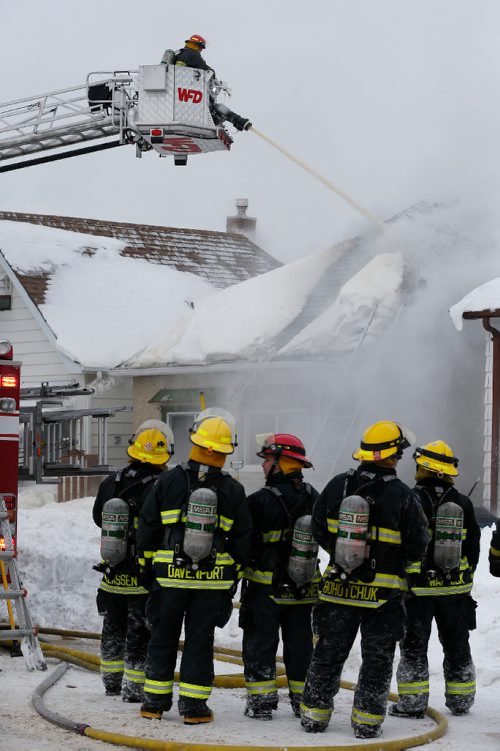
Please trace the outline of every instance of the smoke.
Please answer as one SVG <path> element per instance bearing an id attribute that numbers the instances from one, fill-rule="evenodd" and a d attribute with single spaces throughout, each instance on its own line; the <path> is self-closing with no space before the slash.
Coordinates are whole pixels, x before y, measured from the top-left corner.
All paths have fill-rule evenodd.
<path id="1" fill-rule="evenodd" d="M 404 257 L 405 273 L 401 290 L 399 312 L 390 320 L 375 321 L 372 329 L 377 335 L 367 336 L 358 352 L 324 353 L 325 359 L 319 362 L 259 362 L 236 387 L 234 380 L 222 390 L 245 427 L 245 463 L 257 464 L 253 436 L 266 431 L 289 432 L 301 436 L 317 470 L 306 474 L 320 490 L 328 477 L 353 465 L 351 455 L 367 425 L 382 419 L 396 420 L 413 430 L 419 445 L 440 438 L 449 443 L 460 461 L 459 485 L 465 493 L 482 474 L 484 371 L 485 334 L 479 321 L 467 321 L 462 332 L 455 330 L 448 312 L 450 307 L 471 290 L 500 274 L 500 250 L 495 221 L 486 205 L 456 203 L 449 205 L 419 205 L 390 222 L 386 233 L 365 238 L 349 252 L 357 253 L 365 259 L 383 253 L 399 253 Z M 414 466 L 409 449 L 400 465 L 400 477 L 413 484 Z M 480 489 L 475 491 L 475 503 L 480 501 Z"/>

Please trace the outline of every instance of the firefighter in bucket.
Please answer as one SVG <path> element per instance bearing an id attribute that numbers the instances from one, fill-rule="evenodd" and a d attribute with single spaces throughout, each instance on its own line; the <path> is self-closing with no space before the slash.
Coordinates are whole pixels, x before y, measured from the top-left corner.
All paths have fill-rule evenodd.
<path id="1" fill-rule="evenodd" d="M 428 705 L 429 693 L 429 675 L 427 651 L 433 619 L 436 621 L 440 641 L 444 651 L 445 703 L 453 715 L 467 714 L 475 698 L 475 671 L 469 644 L 469 631 L 476 627 L 475 603 L 470 594 L 473 583 L 473 575 L 479 559 L 480 533 L 471 500 L 454 488 L 454 479 L 458 474 L 458 461 L 449 445 L 442 440 L 437 440 L 416 449 L 414 454 L 417 484 L 415 488 L 428 520 L 430 541 L 425 559 L 407 570 L 411 590 L 406 605 L 408 622 L 405 636 L 400 646 L 401 657 L 397 672 L 399 701 L 388 712 L 394 716 L 417 718 L 423 717 Z"/>
<path id="2" fill-rule="evenodd" d="M 278 709 L 278 695 L 276 679 L 276 656 L 281 628 L 284 649 L 284 659 L 292 710 L 296 716 L 300 716 L 300 703 L 306 674 L 312 652 L 311 609 L 317 599 L 320 576 L 318 565 L 318 546 L 312 535 L 311 524 L 312 509 L 319 493 L 309 484 L 304 482 L 303 470 L 312 467 L 302 442 L 294 435 L 281 433 L 256 436 L 265 477 L 265 487 L 249 496 L 248 500 L 254 527 L 251 565 L 246 569 L 239 623 L 243 630 L 243 657 L 247 701 L 245 715 L 260 720 L 272 720 L 272 711 Z"/>
<path id="3" fill-rule="evenodd" d="M 414 438 L 407 429 L 392 421 L 384 420 L 371 425 L 364 433 L 359 448 L 352 455 L 361 465 L 335 477 L 325 487 L 313 509 L 313 532 L 317 541 L 330 554 L 330 561 L 324 573 L 315 614 L 315 628 L 318 638 L 307 675 L 301 706 L 301 723 L 306 732 L 323 732 L 328 726 L 333 709 L 333 698 L 339 690 L 342 669 L 360 629 L 362 659 L 351 715 L 351 724 L 356 738 L 372 738 L 380 735 L 389 693 L 396 642 L 403 637 L 404 614 L 402 601 L 407 582 L 403 577 L 406 561 L 420 561 L 427 547 L 427 522 L 417 497 L 396 475 L 397 463 Z"/>
<path id="4" fill-rule="evenodd" d="M 174 674 L 181 630 L 184 624 L 185 639 L 180 668 L 178 710 L 186 725 L 213 721 L 213 714 L 207 703 L 211 693 L 214 675 L 213 660 L 214 629 L 225 625 L 231 616 L 232 598 L 241 568 L 250 562 L 252 524 L 243 486 L 221 468 L 237 444 L 235 419 L 226 410 L 212 407 L 199 414 L 190 430 L 191 449 L 188 462 L 164 473 L 148 497 L 141 511 L 138 534 L 138 546 L 141 563 L 145 568 L 152 567 L 155 579 L 148 606 L 148 616 L 152 625 L 152 633 L 147 655 L 144 700 L 140 714 L 146 718 L 160 719 L 172 707 Z"/>
<path id="5" fill-rule="evenodd" d="M 150 635 L 145 620 L 145 611 L 148 593 L 141 580 L 140 570 L 136 561 L 135 538 L 139 512 L 146 496 L 165 467 L 174 449 L 172 431 L 165 423 L 157 420 L 150 420 L 142 424 L 130 440 L 127 452 L 130 459 L 128 466 L 108 476 L 100 485 L 93 509 L 94 522 L 101 528 L 101 563 L 95 568 L 104 574 L 97 595 L 98 613 L 103 616 L 101 643 L 100 671 L 107 695 L 121 695 L 124 702 L 139 702 L 143 701 L 144 665 Z"/>

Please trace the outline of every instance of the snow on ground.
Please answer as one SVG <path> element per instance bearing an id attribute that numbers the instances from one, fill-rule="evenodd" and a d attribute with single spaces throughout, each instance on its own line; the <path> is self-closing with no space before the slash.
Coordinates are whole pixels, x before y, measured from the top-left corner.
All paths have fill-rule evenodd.
<path id="1" fill-rule="evenodd" d="M 272 723 L 261 723 L 243 717 L 244 693 L 242 689 L 215 689 L 210 702 L 215 712 L 215 722 L 209 726 L 185 728 L 174 709 L 160 722 L 148 722 L 138 717 L 138 706 L 125 704 L 117 697 L 105 697 L 98 675 L 72 667 L 46 695 L 46 703 L 54 712 L 99 729 L 123 734 L 189 743 L 280 745 L 310 747 L 353 743 L 349 720 L 353 693 L 341 689 L 335 703 L 335 712 L 327 733 L 307 736 L 291 713 L 285 691 L 281 691 L 280 707 Z M 95 594 L 100 576 L 91 568 L 99 559 L 99 533 L 91 518 L 92 497 L 57 504 L 49 487 L 21 491 L 18 529 L 20 570 L 29 593 L 28 603 L 34 620 L 42 625 L 68 629 L 101 630 L 95 607 Z M 469 716 L 455 718 L 448 713 L 444 705 L 441 649 L 435 632 L 430 644 L 431 705 L 444 713 L 450 723 L 447 735 L 431 744 L 438 751 L 497 751 L 500 745 L 500 581 L 489 575 L 487 559 L 491 530 L 487 528 L 482 532 L 482 552 L 473 594 L 478 603 L 478 628 L 470 637 L 477 670 L 478 691 L 475 704 Z M 67 732 L 48 723 L 36 714 L 29 701 L 33 691 L 46 677 L 48 673 L 26 671 L 22 658 L 11 658 L 6 650 L 0 650 L 0 686 L 3 690 L 0 720 L 0 738 L 8 751 L 58 751 L 62 748 L 82 750 L 104 748 L 103 743 Z M 431 720 L 415 721 L 386 718 L 383 740 L 395 739 L 428 730 L 434 725 Z M 217 645 L 240 648 L 241 636 L 235 610 L 231 622 L 223 629 L 216 632 Z M 355 682 L 360 663 L 358 641 L 345 666 L 344 678 Z M 97 642 L 66 641 L 66 646 L 96 652 Z M 240 672 L 241 668 L 225 663 L 216 663 L 216 674 Z M 54 669 L 55 661 L 49 661 L 49 672 Z M 0 618 L 6 617 L 0 608 Z"/>

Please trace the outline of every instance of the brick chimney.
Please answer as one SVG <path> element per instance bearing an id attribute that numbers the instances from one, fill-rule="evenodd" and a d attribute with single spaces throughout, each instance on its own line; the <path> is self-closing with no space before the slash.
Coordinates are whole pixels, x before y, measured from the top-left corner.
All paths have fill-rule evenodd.
<path id="1" fill-rule="evenodd" d="M 256 233 L 256 225 L 257 221 L 255 217 L 250 217 L 246 214 L 249 202 L 247 198 L 236 199 L 237 214 L 226 218 L 226 232 L 231 233 L 237 233 L 246 236 L 249 240 L 254 241 Z"/>

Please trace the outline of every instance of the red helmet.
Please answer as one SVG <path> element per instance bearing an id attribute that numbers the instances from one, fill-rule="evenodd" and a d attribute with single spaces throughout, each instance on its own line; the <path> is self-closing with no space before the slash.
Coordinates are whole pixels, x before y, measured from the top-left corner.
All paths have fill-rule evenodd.
<path id="1" fill-rule="evenodd" d="M 206 41 L 202 36 L 195 34 L 185 41 L 185 43 L 191 42 L 197 45 L 203 49 L 205 49 L 206 45 Z"/>
<path id="2" fill-rule="evenodd" d="M 269 456 L 287 456 L 302 462 L 305 468 L 312 468 L 312 463 L 306 456 L 305 448 L 300 439 L 293 435 L 289 434 L 268 434 L 256 435 L 257 443 L 262 449 L 256 455 L 262 458 L 266 458 Z"/>

